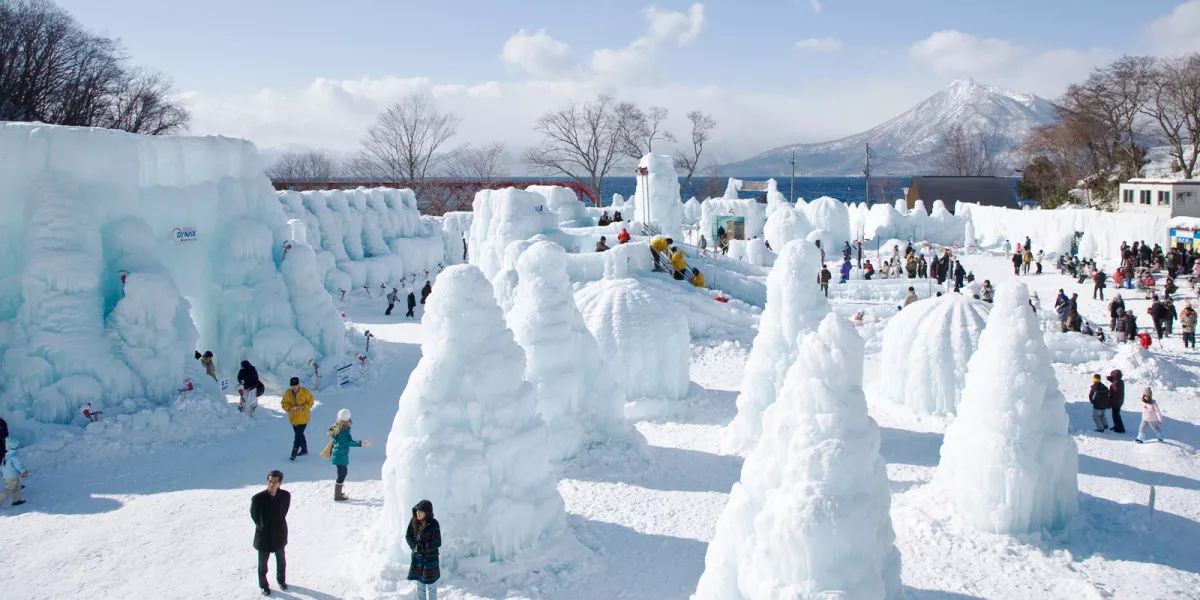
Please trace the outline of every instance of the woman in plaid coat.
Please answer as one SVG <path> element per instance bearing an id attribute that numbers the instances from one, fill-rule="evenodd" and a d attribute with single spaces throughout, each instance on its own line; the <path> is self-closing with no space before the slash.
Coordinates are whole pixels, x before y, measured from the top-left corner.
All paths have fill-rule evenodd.
<path id="1" fill-rule="evenodd" d="M 434 517 L 432 503 L 428 500 L 422 500 L 412 508 L 413 515 L 406 533 L 406 540 L 412 552 L 412 556 L 409 573 L 407 579 L 415 581 L 417 585 L 417 600 L 436 600 L 436 581 L 440 578 L 439 559 L 439 549 L 441 544 L 440 525 Z"/>

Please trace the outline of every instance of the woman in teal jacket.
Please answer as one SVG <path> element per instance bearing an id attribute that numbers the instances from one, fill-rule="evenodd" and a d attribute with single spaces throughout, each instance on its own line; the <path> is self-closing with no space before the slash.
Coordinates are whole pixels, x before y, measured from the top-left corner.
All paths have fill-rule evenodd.
<path id="1" fill-rule="evenodd" d="M 352 424 L 350 410 L 342 408 L 337 415 L 337 422 L 329 428 L 328 434 L 332 439 L 331 463 L 336 467 L 337 474 L 334 501 L 344 501 L 350 499 L 342 494 L 343 485 L 348 473 L 349 455 L 349 447 L 369 447 L 371 443 L 367 440 L 353 440 L 350 431 Z"/>

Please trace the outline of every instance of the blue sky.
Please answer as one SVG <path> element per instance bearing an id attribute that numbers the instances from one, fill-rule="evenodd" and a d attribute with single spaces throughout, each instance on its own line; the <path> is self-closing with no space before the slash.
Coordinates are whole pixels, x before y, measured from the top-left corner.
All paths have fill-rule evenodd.
<path id="1" fill-rule="evenodd" d="M 265 147 L 298 144 L 352 150 L 376 113 L 409 92 L 426 92 L 465 119 L 457 143 L 506 142 L 517 150 L 533 141 L 532 122 L 542 112 L 600 92 L 671 109 L 676 129 L 683 134 L 682 115 L 695 107 L 715 114 L 720 124 L 713 156 L 733 160 L 785 142 L 818 141 L 854 133 L 897 114 L 956 79 L 967 78 L 1054 98 L 1068 83 L 1084 78 L 1088 69 L 1124 54 L 1168 54 L 1200 50 L 1200 0 L 883 1 L 819 0 L 652 2 L 620 0 L 593 3 L 530 1 L 413 2 L 406 0 L 214 0 L 164 3 L 150 0 L 56 0 L 89 28 L 122 39 L 135 61 L 171 75 L 194 113 L 193 132 L 245 136 Z"/>

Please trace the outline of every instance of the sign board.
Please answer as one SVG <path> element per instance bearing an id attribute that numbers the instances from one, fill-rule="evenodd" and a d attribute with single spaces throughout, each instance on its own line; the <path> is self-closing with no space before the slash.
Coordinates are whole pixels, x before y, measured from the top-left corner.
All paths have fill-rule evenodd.
<path id="1" fill-rule="evenodd" d="M 724 229 L 726 236 L 730 239 L 745 239 L 745 216 L 715 216 L 713 220 L 713 230 L 710 232 L 713 240 L 720 241 L 719 230 Z"/>
<path id="2" fill-rule="evenodd" d="M 177 227 L 172 230 L 172 235 L 175 241 L 180 243 L 185 242 L 198 241 L 198 233 L 194 227 Z"/>
<path id="3" fill-rule="evenodd" d="M 230 380 L 227 378 L 222 378 L 219 383 L 221 392 L 223 392 L 228 390 L 230 386 Z"/>
<path id="4" fill-rule="evenodd" d="M 336 369 L 338 384 L 340 386 L 345 386 L 350 384 L 350 372 L 353 365 L 349 363 Z"/>

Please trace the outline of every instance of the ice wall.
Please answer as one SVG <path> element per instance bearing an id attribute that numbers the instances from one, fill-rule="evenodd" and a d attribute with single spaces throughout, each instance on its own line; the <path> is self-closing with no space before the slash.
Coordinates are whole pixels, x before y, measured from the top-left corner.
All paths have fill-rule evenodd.
<path id="1" fill-rule="evenodd" d="M 422 285 L 445 265 L 447 256 L 462 257 L 461 241 L 453 254 L 449 254 L 449 245 L 442 233 L 442 223 L 422 220 L 413 191 L 406 189 L 376 188 L 359 188 L 350 190 L 288 191 L 278 193 L 279 201 L 287 217 L 304 221 L 308 230 L 309 244 L 315 254 L 318 275 L 328 293 L 339 295 L 341 288 L 357 294 L 365 284 L 376 295 L 380 286 Z"/>
<path id="2" fill-rule="evenodd" d="M 473 204 L 474 216 L 471 223 L 469 241 L 470 264 L 478 266 L 489 280 L 494 278 L 501 268 L 505 249 L 512 241 L 525 240 L 542 233 L 552 233 L 557 231 L 557 214 L 547 209 L 545 199 L 539 194 L 513 188 L 498 190 L 482 190 L 476 193 Z"/>
<path id="3" fill-rule="evenodd" d="M 465 263 L 469 261 L 469 246 L 468 239 L 473 216 L 472 212 L 464 211 L 446 212 L 440 219 L 441 228 L 444 247 L 444 262 L 446 266 Z"/>
<path id="4" fill-rule="evenodd" d="M 441 567 L 459 575 L 495 563 L 520 559 L 534 547 L 566 533 L 566 515 L 548 455 L 546 424 L 539 418 L 533 388 L 523 380 L 526 359 L 493 299 L 491 285 L 475 265 L 454 265 L 439 274 L 423 321 L 426 331 L 419 361 L 401 397 L 387 442 L 387 456 L 383 468 L 384 505 L 378 533 L 384 548 L 383 579 L 401 583 L 407 574 L 410 552 L 404 541 L 412 506 L 422 499 L 431 499 L 442 529 Z"/>
<path id="5" fill-rule="evenodd" d="M 1169 232 L 1168 218 L 1164 216 L 1109 212 L 1089 209 L 1021 210 L 982 206 L 975 204 L 959 202 L 956 207 L 957 215 L 971 214 L 973 226 L 980 243 L 986 246 L 1000 245 L 1006 238 L 1014 245 L 1029 235 L 1035 251 L 1040 248 L 1049 251 L 1055 246 L 1064 246 L 1062 240 L 1072 232 L 1090 234 L 1093 239 L 1095 254 L 1104 259 L 1118 259 L 1122 240 L 1131 243 L 1136 240 L 1167 245 Z"/>
<path id="6" fill-rule="evenodd" d="M 217 137 L 151 137 L 106 130 L 9 123 L 0 125 L 0 348 L 0 408 L 44 421 L 67 422 L 75 418 L 82 403 L 107 412 L 133 411 L 172 400 L 196 348 L 214 350 L 220 375 L 232 377 L 240 359 L 252 360 L 266 379 L 286 376 L 339 351 L 337 313 L 314 308 L 311 289 L 281 268 L 284 242 L 292 238 L 281 205 L 262 172 L 256 149 L 249 142 Z M 296 328 L 302 318 L 313 328 Z"/>
<path id="7" fill-rule="evenodd" d="M 581 201 L 576 193 L 568 188 L 560 186 L 531 185 L 525 188 L 525 191 L 536 193 L 544 199 L 548 210 L 556 215 L 558 224 L 565 226 L 591 226 L 595 223 L 589 218 L 586 205 Z"/>
<path id="8" fill-rule="evenodd" d="M 900 559 L 889 514 L 890 497 L 886 467 L 880 455 L 880 430 L 868 413 L 862 385 L 863 343 L 849 323 L 833 314 L 825 315 L 818 328 L 800 334 L 778 398 L 764 413 L 761 439 L 745 460 L 739 482 L 734 485 L 707 550 L 704 570 L 693 598 L 697 600 L 761 600 L 785 598 L 903 599 Z"/>
<path id="9" fill-rule="evenodd" d="M 797 345 L 800 334 L 814 330 L 831 309 L 816 283 L 816 276 L 820 269 L 819 252 L 815 246 L 805 241 L 792 241 L 782 248 L 778 259 L 767 280 L 767 300 L 743 375 L 740 393 L 736 401 L 738 412 L 726 431 L 725 450 L 731 453 L 746 453 L 761 437 L 763 412 L 774 403 L 787 371 L 796 359 Z"/>
<path id="10" fill-rule="evenodd" d="M 955 411 L 965 378 L 968 361 L 975 350 L 987 319 L 989 304 L 969 298 L 962 294 L 948 294 L 938 298 L 930 298 L 910 304 L 889 321 L 884 329 L 880 366 L 879 391 L 894 402 L 906 406 L 915 414 L 953 415 Z"/>
<path id="11" fill-rule="evenodd" d="M 680 196 L 680 185 L 675 171 L 673 158 L 666 155 L 647 154 L 640 159 L 637 167 L 648 169 L 648 175 L 638 177 L 634 196 L 629 200 L 633 205 L 628 214 L 622 214 L 626 219 L 656 225 L 664 235 L 677 240 L 682 240 L 683 207 Z"/>
<path id="12" fill-rule="evenodd" d="M 934 481 L 965 523 L 983 531 L 1011 534 L 1063 529 L 1076 511 L 1078 461 L 1076 444 L 1069 434 L 1066 408 L 1037 317 L 1029 306 L 1029 293 L 1025 284 L 1013 281 L 1000 286 L 976 351 L 970 359 L 956 419 L 947 428 Z"/>

